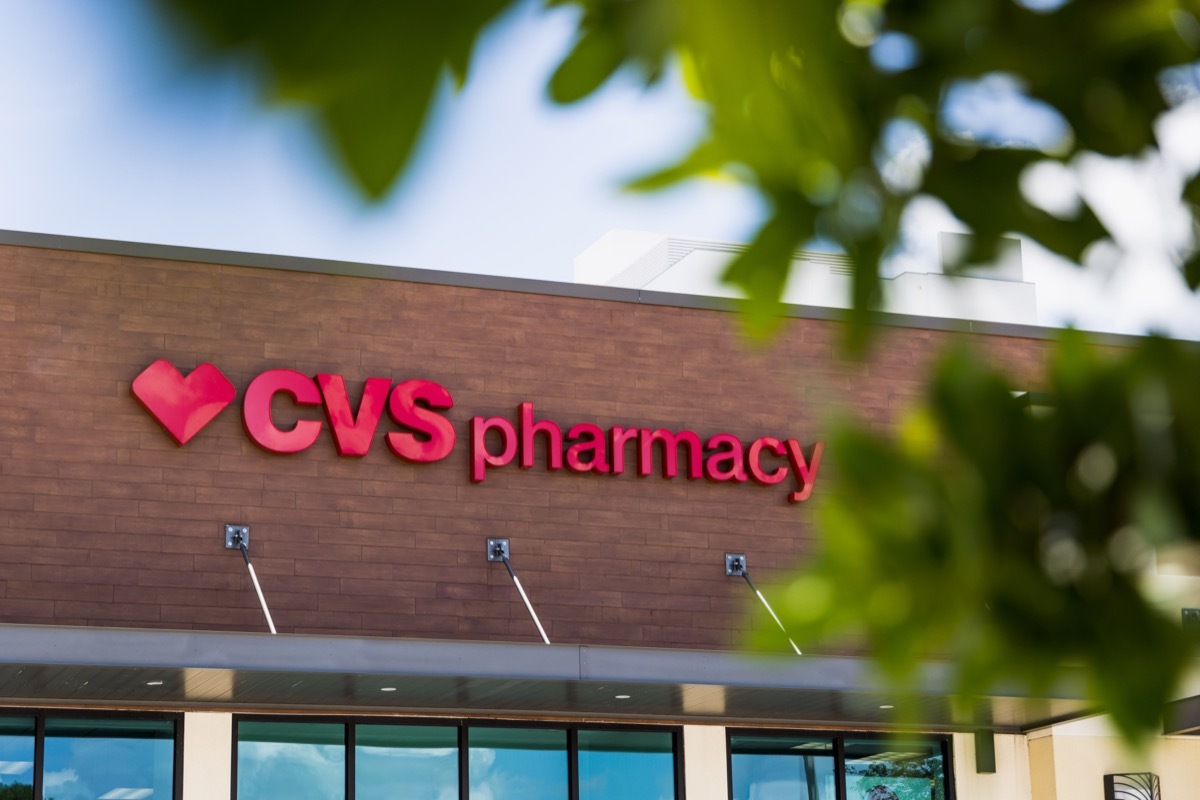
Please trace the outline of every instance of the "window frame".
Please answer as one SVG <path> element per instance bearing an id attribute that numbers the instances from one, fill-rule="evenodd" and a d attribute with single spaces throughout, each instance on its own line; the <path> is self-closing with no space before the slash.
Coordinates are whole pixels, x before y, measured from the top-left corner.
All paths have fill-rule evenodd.
<path id="1" fill-rule="evenodd" d="M 809 737 L 830 740 L 833 745 L 835 784 L 835 800 L 846 800 L 846 773 L 845 744 L 847 739 L 885 741 L 890 737 L 897 735 L 911 736 L 916 739 L 940 746 L 942 757 L 945 800 L 957 800 L 954 775 L 952 734 L 946 733 L 935 733 L 920 731 L 842 730 L 736 727 L 727 726 L 725 739 L 727 786 L 727 798 L 733 799 L 732 736 L 791 737 Z"/>
<path id="2" fill-rule="evenodd" d="M 44 800 L 43 776 L 45 760 L 46 719 L 108 719 L 168 721 L 172 723 L 172 800 L 183 800 L 183 745 L 184 729 L 182 712 L 148 711 L 123 711 L 106 709 L 41 708 L 2 707 L 0 711 L 0 717 L 11 718 L 32 718 L 34 722 L 33 800 Z"/>
<path id="3" fill-rule="evenodd" d="M 594 730 L 667 733 L 671 735 L 675 800 L 686 800 L 684 763 L 683 726 L 679 724 L 596 723 L 572 721 L 526 720 L 515 718 L 494 719 L 483 717 L 403 717 L 303 714 L 275 714 L 233 713 L 230 799 L 238 800 L 238 765 L 239 723 L 244 722 L 282 722 L 338 724 L 343 726 L 346 752 L 345 763 L 345 800 L 355 800 L 355 760 L 356 728 L 360 726 L 399 726 L 455 728 L 457 732 L 459 800 L 470 800 L 469 755 L 471 727 L 500 728 L 522 728 L 566 731 L 568 800 L 579 800 L 578 732 Z"/>

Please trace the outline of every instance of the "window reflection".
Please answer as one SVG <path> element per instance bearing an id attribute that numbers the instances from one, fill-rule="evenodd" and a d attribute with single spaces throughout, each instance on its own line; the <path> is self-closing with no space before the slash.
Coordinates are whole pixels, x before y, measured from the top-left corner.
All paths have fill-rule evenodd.
<path id="1" fill-rule="evenodd" d="M 453 727 L 386 725 L 358 725 L 355 729 L 355 800 L 390 800 L 402 796 L 407 800 L 458 800 L 458 730 Z"/>
<path id="2" fill-rule="evenodd" d="M 582 730 L 578 732 L 579 800 L 672 800 L 676 796 L 672 733 L 666 732 L 653 732 Z"/>
<path id="3" fill-rule="evenodd" d="M 58 800 L 171 800 L 174 788 L 174 723 L 169 720 L 148 720 L 108 718 L 84 719 L 51 717 L 45 721 L 44 762 L 42 776 L 44 797 Z"/>
<path id="4" fill-rule="evenodd" d="M 381 719 L 333 723 L 276 719 L 248 720 L 237 719 L 236 800 L 343 800 L 347 794 L 347 769 L 351 769 L 349 792 L 357 800 L 569 800 L 673 800 L 677 795 L 674 731 L 533 727 L 405 722 Z M 352 731 L 353 752 L 348 750 L 347 734 Z"/>
<path id="5" fill-rule="evenodd" d="M 845 744 L 846 800 L 945 800 L 945 785 L 941 747 L 937 743 L 889 740 L 847 740 Z"/>
<path id="6" fill-rule="evenodd" d="M 237 795 L 240 800 L 338 800 L 345 797 L 345 726 L 340 724 L 283 722 L 243 722 L 238 723 Z"/>
<path id="7" fill-rule="evenodd" d="M 471 727 L 469 731 L 469 780 L 471 800 L 566 800 L 568 796 L 568 769 L 565 730 Z"/>
<path id="8" fill-rule="evenodd" d="M 834 800 L 836 796 L 834 746 L 833 740 L 799 736 L 771 736 L 733 735 L 730 739 L 733 800 Z"/>
<path id="9" fill-rule="evenodd" d="M 32 800 L 34 745 L 36 727 L 34 718 L 0 717 L 0 788 L 0 796 L 7 800 Z"/>

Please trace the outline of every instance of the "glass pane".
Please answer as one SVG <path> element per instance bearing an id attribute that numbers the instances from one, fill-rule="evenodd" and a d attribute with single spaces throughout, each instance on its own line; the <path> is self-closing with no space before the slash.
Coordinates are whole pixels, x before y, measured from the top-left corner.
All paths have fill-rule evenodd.
<path id="1" fill-rule="evenodd" d="M 32 800 L 32 794 L 35 726 L 34 718 L 8 717 L 0 717 L 0 787 L 4 787 L 13 800 Z"/>
<path id="2" fill-rule="evenodd" d="M 578 731 L 579 800 L 672 800 L 676 797 L 675 784 L 673 738 L 671 732 Z"/>
<path id="3" fill-rule="evenodd" d="M 358 725 L 355 730 L 355 783 L 357 800 L 393 800 L 401 796 L 407 800 L 455 800 L 458 796 L 458 730 L 453 727 L 378 725 Z"/>
<path id="4" fill-rule="evenodd" d="M 469 776 L 470 796 L 471 800 L 566 800 L 568 796 L 566 730 L 547 729 L 493 728 L 471 727 L 469 731 Z"/>
<path id="5" fill-rule="evenodd" d="M 897 740 L 847 740 L 845 745 L 847 800 L 945 800 L 945 783 L 940 743 Z"/>
<path id="6" fill-rule="evenodd" d="M 173 797 L 174 773 L 174 722 L 166 720 L 56 718 L 46 719 L 43 776 L 44 796 L 56 800 L 169 800 Z"/>
<path id="7" fill-rule="evenodd" d="M 833 740 L 799 736 L 757 736 L 735 735 L 731 737 L 731 759 L 733 794 L 734 800 L 834 800 L 836 796 Z"/>
<path id="8" fill-rule="evenodd" d="M 242 721 L 238 723 L 237 770 L 237 800 L 337 800 L 345 797 L 345 726 L 340 724 L 289 722 L 252 722 Z"/>

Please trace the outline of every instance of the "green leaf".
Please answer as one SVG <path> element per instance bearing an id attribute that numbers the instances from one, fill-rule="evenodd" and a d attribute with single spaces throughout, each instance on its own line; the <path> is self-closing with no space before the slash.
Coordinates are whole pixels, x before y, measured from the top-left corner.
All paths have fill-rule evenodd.
<path id="1" fill-rule="evenodd" d="M 232 0 L 161 0 L 195 27 L 212 53 L 219 58 L 249 52 L 260 69 L 259 78 L 274 101 L 300 104 L 311 109 L 349 175 L 367 196 L 376 200 L 387 194 L 409 162 L 442 76 L 448 69 L 462 86 L 475 40 L 497 15 L 511 4 L 511 0 L 462 0 L 453 4 L 370 2 L 331 5 L 317 0 L 238 2 Z"/>
<path id="2" fill-rule="evenodd" d="M 1196 207 L 1200 207 L 1200 171 L 1192 176 L 1185 185 L 1182 194 L 1185 201 Z"/>
<path id="3" fill-rule="evenodd" d="M 762 336 L 774 329 L 780 320 L 782 294 L 794 254 L 800 243 L 811 236 L 811 207 L 795 198 L 782 197 L 777 199 L 776 211 L 770 220 L 760 229 L 752 242 L 730 262 L 722 276 L 722 281 L 741 289 L 747 298 L 743 306 L 746 313 L 746 329 L 754 335 Z"/>
<path id="4" fill-rule="evenodd" d="M 549 82 L 549 94 L 555 102 L 566 104 L 576 102 L 591 94 L 607 81 L 622 63 L 624 54 L 618 42 L 604 32 L 592 31 L 581 37 L 572 50 L 556 69 Z"/>
<path id="5" fill-rule="evenodd" d="M 692 178 L 710 175 L 724 166 L 710 141 L 700 144 L 679 162 L 632 179 L 625 184 L 625 188 L 632 191 L 652 191 L 664 188 Z"/>
<path id="6" fill-rule="evenodd" d="M 1200 288 L 1200 249 L 1184 262 L 1183 269 L 1184 278 L 1189 288 L 1194 291 Z"/>

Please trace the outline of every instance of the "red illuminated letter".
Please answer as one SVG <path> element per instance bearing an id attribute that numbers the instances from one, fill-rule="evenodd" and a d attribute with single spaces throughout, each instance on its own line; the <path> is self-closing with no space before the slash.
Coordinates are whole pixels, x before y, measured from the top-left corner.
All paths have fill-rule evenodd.
<path id="1" fill-rule="evenodd" d="M 823 442 L 818 442 L 814 445 L 811 459 L 806 460 L 798 441 L 793 439 L 788 439 L 786 443 L 789 461 L 792 465 L 799 490 L 789 494 L 788 499 L 791 503 L 801 502 L 808 499 L 812 492 L 823 452 Z"/>
<path id="2" fill-rule="evenodd" d="M 500 417 L 486 418 L 478 416 L 471 419 L 471 482 L 483 482 L 488 467 L 497 467 L 509 464 L 517 453 L 517 434 L 511 423 Z M 488 430 L 495 430 L 500 433 L 503 444 L 501 454 L 494 455 L 488 451 L 486 441 Z"/>
<path id="3" fill-rule="evenodd" d="M 761 450 L 766 449 L 777 455 L 782 456 L 786 455 L 786 449 L 780 441 L 772 437 L 763 437 L 756 440 L 751 444 L 747 453 L 747 467 L 751 477 L 756 482 L 763 485 L 777 484 L 786 478 L 788 471 L 787 466 L 781 466 L 770 472 L 764 471 L 761 464 Z"/>
<path id="4" fill-rule="evenodd" d="M 611 454 L 612 472 L 615 475 L 623 474 L 626 454 L 625 445 L 631 441 L 636 444 L 639 432 L 639 428 L 626 428 L 615 425 L 610 431 L 610 446 L 609 450 Z"/>
<path id="5" fill-rule="evenodd" d="M 600 473 L 609 473 L 609 465 L 607 459 L 604 431 L 597 425 L 589 423 L 581 423 L 572 427 L 568 433 L 568 438 L 580 440 L 569 445 L 566 455 L 566 464 L 570 470 L 578 472 L 594 471 Z"/>
<path id="6" fill-rule="evenodd" d="M 686 445 L 688 450 L 688 459 L 687 478 L 692 481 L 702 475 L 702 457 L 701 446 L 698 435 L 691 431 L 682 431 L 677 434 L 664 429 L 642 429 L 639 442 L 638 475 L 642 477 L 651 475 L 653 460 L 653 445 L 655 441 L 662 442 L 662 474 L 663 478 L 674 478 L 678 472 L 678 449 L 680 445 Z"/>
<path id="7" fill-rule="evenodd" d="M 388 405 L 389 414 L 395 422 L 415 432 L 411 433 L 392 432 L 387 434 L 388 445 L 394 454 L 403 459 L 418 463 L 429 463 L 443 459 L 451 452 L 455 444 L 456 436 L 452 423 L 435 411 L 453 408 L 453 400 L 449 392 L 440 384 L 425 380 L 409 380 L 397 384 L 390 397 Z"/>
<path id="8" fill-rule="evenodd" d="M 246 391 L 243 408 L 243 421 L 247 433 L 254 442 L 268 451 L 280 453 L 293 453 L 301 451 L 312 445 L 319 434 L 322 424 L 319 420 L 298 420 L 292 429 L 285 431 L 276 427 L 271 417 L 271 402 L 276 393 L 285 393 L 291 396 L 296 405 L 307 406 L 316 406 L 322 403 L 321 393 L 312 379 L 295 370 L 275 369 L 262 373 L 251 382 Z"/>
<path id="9" fill-rule="evenodd" d="M 324 409 L 331 428 L 339 455 L 359 457 L 366 455 L 369 450 L 382 413 L 391 380 L 380 378 L 367 378 L 357 415 L 352 411 L 343 376 L 318 373 L 316 379 L 324 399 Z"/>
<path id="10" fill-rule="evenodd" d="M 525 469 L 532 468 L 535 462 L 534 441 L 535 434 L 543 433 L 547 443 L 547 457 L 546 462 L 548 470 L 557 470 L 562 468 L 562 439 L 561 430 L 557 424 L 548 420 L 534 421 L 534 406 L 530 401 L 519 404 L 520 450 L 520 468 Z"/>
<path id="11" fill-rule="evenodd" d="M 745 482 L 747 478 L 744 466 L 745 461 L 742 443 L 735 435 L 721 433 L 715 435 L 706 442 L 706 447 L 713 450 L 708 456 L 704 464 L 705 477 L 712 481 L 726 481 Z"/>

